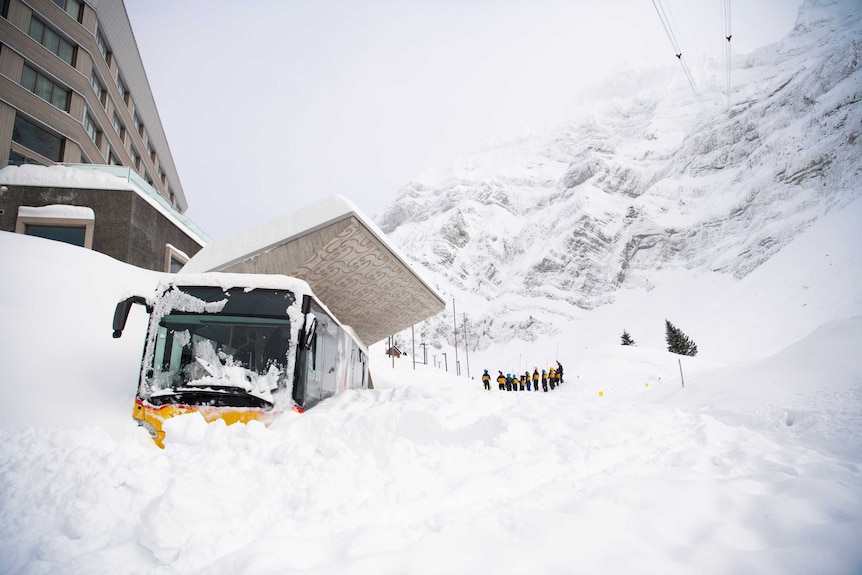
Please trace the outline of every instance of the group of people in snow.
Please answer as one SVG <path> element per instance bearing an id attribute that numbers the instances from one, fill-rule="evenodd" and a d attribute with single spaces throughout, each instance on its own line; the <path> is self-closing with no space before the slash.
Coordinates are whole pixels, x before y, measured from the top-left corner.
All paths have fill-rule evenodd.
<path id="1" fill-rule="evenodd" d="M 551 367 L 547 370 L 544 369 L 539 372 L 538 366 L 535 366 L 532 374 L 528 371 L 523 374 L 504 374 L 499 370 L 496 380 L 500 391 L 539 391 L 540 384 L 543 391 L 547 392 L 554 389 L 563 382 L 563 367 L 558 360 L 555 367 Z M 482 381 L 485 390 L 491 390 L 491 376 L 486 368 L 482 376 Z"/>

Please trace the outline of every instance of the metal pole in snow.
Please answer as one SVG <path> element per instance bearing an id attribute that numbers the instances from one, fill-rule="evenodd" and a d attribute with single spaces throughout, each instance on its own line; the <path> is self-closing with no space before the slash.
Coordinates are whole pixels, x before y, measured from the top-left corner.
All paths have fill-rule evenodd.
<path id="1" fill-rule="evenodd" d="M 467 375 L 468 379 L 470 378 L 469 359 L 468 347 L 467 340 L 467 322 L 466 313 L 464 313 L 464 329 L 465 351 L 466 365 L 467 371 Z"/>
<path id="2" fill-rule="evenodd" d="M 457 344 L 457 328 L 455 306 L 455 299 L 453 296 L 453 329 L 454 341 L 455 355 L 455 359 L 456 369 L 459 365 L 458 361 Z M 460 375 L 459 371 L 456 375 Z"/>
<path id="3" fill-rule="evenodd" d="M 678 362 L 681 376 L 682 388 L 684 388 L 684 381 L 683 372 L 681 364 L 681 359 L 678 359 Z"/>

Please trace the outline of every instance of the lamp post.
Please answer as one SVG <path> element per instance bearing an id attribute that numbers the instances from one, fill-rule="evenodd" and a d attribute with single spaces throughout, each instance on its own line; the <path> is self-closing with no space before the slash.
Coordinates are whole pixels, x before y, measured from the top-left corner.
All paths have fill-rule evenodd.
<path id="1" fill-rule="evenodd" d="M 444 352 L 442 352 L 443 358 L 444 356 L 445 368 L 448 373 L 448 365 L 447 354 Z"/>
<path id="2" fill-rule="evenodd" d="M 423 349 L 423 364 L 427 365 L 427 344 L 423 343 L 420 343 L 420 345 Z"/>

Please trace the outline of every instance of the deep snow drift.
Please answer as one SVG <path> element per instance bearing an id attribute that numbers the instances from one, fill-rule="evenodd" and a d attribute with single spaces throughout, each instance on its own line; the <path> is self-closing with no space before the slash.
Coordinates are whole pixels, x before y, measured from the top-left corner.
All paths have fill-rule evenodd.
<path id="1" fill-rule="evenodd" d="M 160 274 L 138 270 L 96 253 L 45 240 L 3 233 L 0 248 L 6 272 L 0 286 L 0 354 L 4 391 L 0 417 L 0 573 L 522 573 L 850 573 L 862 570 L 862 357 L 862 268 L 858 260 L 862 203 L 825 217 L 747 279 L 721 284 L 699 275 L 681 279 L 679 285 L 699 289 L 633 291 L 614 306 L 596 309 L 560 331 L 572 337 L 496 348 L 469 356 L 474 378 L 482 368 L 512 370 L 548 365 L 558 353 L 566 368 L 566 383 L 551 393 L 484 392 L 478 382 L 401 358 L 393 364 L 372 346 L 375 390 L 349 392 L 325 401 L 305 414 L 287 414 L 272 426 L 206 424 L 193 414 L 169 422 L 167 448 L 160 451 L 130 419 L 145 324 L 144 310 L 133 311 L 123 339 L 110 338 L 114 303 L 131 292 L 152 289 Z M 682 359 L 686 388 L 680 386 L 678 357 L 664 352 L 660 336 L 646 335 L 647 320 L 670 312 L 683 329 L 696 313 L 710 319 L 716 333 L 692 335 L 710 357 Z M 640 345 L 634 349 L 617 345 L 620 328 L 627 327 Z M 724 360 L 721 349 L 732 350 L 739 361 Z"/>

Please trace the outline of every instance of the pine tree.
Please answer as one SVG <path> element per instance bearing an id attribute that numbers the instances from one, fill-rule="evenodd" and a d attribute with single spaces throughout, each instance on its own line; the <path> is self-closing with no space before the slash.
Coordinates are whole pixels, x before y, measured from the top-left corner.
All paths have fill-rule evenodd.
<path id="1" fill-rule="evenodd" d="M 624 330 L 621 337 L 621 344 L 624 346 L 636 346 L 636 342 L 632 339 L 629 333 L 625 330 Z"/>
<path id="2" fill-rule="evenodd" d="M 678 328 L 666 319 L 666 340 L 668 352 L 675 353 L 682 355 L 696 356 L 698 351 L 696 343 L 692 340 Z"/>

